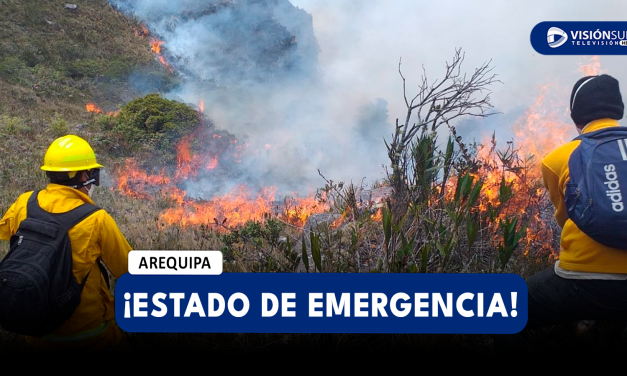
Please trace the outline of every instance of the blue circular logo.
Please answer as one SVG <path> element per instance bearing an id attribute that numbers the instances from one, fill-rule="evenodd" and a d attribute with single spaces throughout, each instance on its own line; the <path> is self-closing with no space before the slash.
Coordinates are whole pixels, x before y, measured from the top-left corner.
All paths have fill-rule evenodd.
<path id="1" fill-rule="evenodd" d="M 555 27 L 551 27 L 547 33 L 547 41 L 548 45 L 552 48 L 556 48 L 563 45 L 568 39 L 567 33 L 565 33 L 562 29 Z"/>

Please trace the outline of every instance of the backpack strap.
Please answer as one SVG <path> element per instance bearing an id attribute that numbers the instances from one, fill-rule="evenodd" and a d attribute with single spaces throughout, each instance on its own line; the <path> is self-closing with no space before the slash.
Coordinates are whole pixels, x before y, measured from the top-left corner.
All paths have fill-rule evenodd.
<path id="1" fill-rule="evenodd" d="M 105 267 L 102 262 L 102 258 L 101 260 L 100 256 L 97 260 L 97 264 L 104 278 L 108 288 L 110 289 L 111 288 L 109 279 L 109 275 L 106 268 Z"/>
<path id="2" fill-rule="evenodd" d="M 89 203 L 85 203 L 75 208 L 63 213 L 50 213 L 41 208 L 37 200 L 38 191 L 34 191 L 30 197 L 27 204 L 27 217 L 36 218 L 56 223 L 66 231 L 70 229 L 93 213 L 101 209 L 100 207 Z"/>
<path id="3" fill-rule="evenodd" d="M 627 127 L 618 126 L 620 127 L 610 127 L 604 128 L 591 132 L 583 133 L 574 138 L 572 141 L 578 140 L 582 140 L 585 138 L 595 138 L 601 136 L 606 133 L 611 134 L 617 137 L 627 137 Z"/>
<path id="4" fill-rule="evenodd" d="M 75 208 L 63 213 L 50 213 L 41 208 L 38 202 L 37 198 L 39 191 L 34 191 L 29 198 L 27 205 L 27 217 L 37 218 L 55 223 L 61 227 L 63 231 L 67 233 L 71 228 L 82 221 L 95 212 L 101 210 L 101 208 L 95 205 L 89 203 L 85 203 Z M 101 263 L 100 258 L 98 258 L 97 263 L 99 268 L 105 279 L 107 285 L 110 289 L 110 284 L 107 271 Z M 80 285 L 82 289 L 91 271 L 91 269 L 84 278 Z"/>

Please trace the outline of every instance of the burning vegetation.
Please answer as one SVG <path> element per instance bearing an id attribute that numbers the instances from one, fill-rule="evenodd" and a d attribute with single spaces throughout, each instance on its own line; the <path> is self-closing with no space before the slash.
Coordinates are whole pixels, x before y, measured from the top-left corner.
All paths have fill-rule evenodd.
<path id="1" fill-rule="evenodd" d="M 259 150 L 250 146 L 246 139 L 218 129 L 203 113 L 213 105 L 199 97 L 197 109 L 170 101 L 163 107 L 155 95 L 130 102 L 116 117 L 110 129 L 112 154 L 127 158 L 115 172 L 115 190 L 133 199 L 163 201 L 158 218 L 158 232 L 166 232 L 173 228 L 198 234 L 202 240 L 214 239 L 224 252 L 227 271 L 279 271 L 364 272 L 481 272 L 514 271 L 524 275 L 553 262 L 557 255 L 559 232 L 541 180 L 540 161 L 550 150 L 570 139 L 572 127 L 554 120 L 565 104 L 549 102 L 549 94 L 557 89 L 552 85 L 542 86 L 536 101 L 513 126 L 514 140 L 499 145 L 494 135 L 477 144 L 466 144 L 451 123 L 455 118 L 468 116 L 485 117 L 492 115 L 488 87 L 498 82 L 488 62 L 468 76 L 459 73 L 465 56 L 458 50 L 437 83 L 423 76 L 416 94 L 411 97 L 399 64 L 407 112 L 386 144 L 390 163 L 387 179 L 370 188 L 326 180 L 323 187 L 303 198 L 292 192 L 280 192 L 278 186 L 242 182 L 243 165 L 267 153 L 275 153 L 281 146 L 272 142 L 263 143 Z M 152 35 L 142 24 L 134 33 L 140 38 L 145 38 L 156 58 L 172 72 L 164 57 L 165 42 Z M 598 71 L 600 66 L 596 58 L 578 69 L 586 75 Z M 90 102 L 86 111 L 105 114 L 100 108 Z M 448 129 L 451 136 L 441 144 L 442 130 Z"/>
<path id="2" fill-rule="evenodd" d="M 156 60 L 166 68 L 170 73 L 174 73 L 174 70 L 170 64 L 166 62 L 166 60 L 163 54 L 162 47 L 165 42 L 159 39 L 155 36 L 151 36 L 149 29 L 143 24 L 140 24 L 135 30 L 135 35 L 141 38 L 148 38 L 151 51 L 155 54 Z"/>
<path id="3" fill-rule="evenodd" d="M 165 132 L 159 138 L 169 137 L 174 157 L 164 164 L 130 157 L 116 173 L 116 189 L 127 196 L 143 200 L 164 200 L 167 204 L 158 216 L 160 232 L 172 227 L 201 233 L 203 237 L 213 237 L 221 243 L 229 270 L 250 271 L 266 270 L 340 272 L 344 271 L 431 272 L 472 272 L 519 271 L 540 268 L 556 259 L 559 231 L 552 217 L 553 211 L 542 185 L 539 162 L 552 148 L 568 140 L 570 126 L 553 120 L 564 104 L 548 101 L 552 86 L 542 87 L 537 100 L 513 126 L 517 138 L 500 147 L 494 135 L 479 144 L 466 144 L 449 123 L 455 114 L 489 116 L 489 96 L 477 99 L 468 95 L 463 103 L 447 103 L 448 94 L 425 94 L 430 88 L 426 79 L 418 95 L 408 102 L 407 124 L 400 124 L 388 147 L 392 169 L 388 180 L 369 188 L 325 180 L 325 186 L 303 199 L 291 192 L 279 194 L 277 187 L 239 184 L 222 193 L 207 192 L 190 194 L 186 188 L 189 182 L 213 181 L 225 184 L 240 172 L 238 165 L 256 157 L 260 151 L 251 149 L 248 143 L 214 126 L 203 114 L 205 103 L 201 99 L 194 127 L 172 138 Z M 463 54 L 458 51 L 444 78 L 464 86 L 486 89 L 495 80 L 487 63 L 469 79 L 456 76 L 454 68 L 463 62 Z M 144 104 L 131 103 L 121 111 L 120 119 L 136 119 L 139 112 L 145 116 L 138 128 L 153 126 L 153 131 L 159 132 L 169 127 L 155 127 Z M 451 132 L 448 141 L 441 147 L 436 130 L 445 124 Z M 268 143 L 262 152 L 271 152 L 273 147 Z M 416 124 L 409 123 L 410 116 L 416 116 Z M 543 128 L 543 138 L 536 137 Z M 155 96 L 144 100 L 157 101 Z"/>
<path id="4" fill-rule="evenodd" d="M 127 158 L 122 168 L 117 171 L 116 188 L 125 195 L 144 200 L 158 198 L 164 198 L 173 205 L 161 213 L 159 217 L 163 226 L 176 225 L 181 227 L 220 224 L 213 228 L 217 231 L 241 227 L 249 221 L 260 221 L 272 217 L 280 217 L 288 224 L 303 227 L 309 215 L 327 210 L 327 206 L 319 202 L 313 197 L 300 198 L 295 194 L 282 200 L 278 199 L 276 187 L 263 187 L 255 194 L 256 189 L 241 185 L 234 186 L 226 193 L 219 195 L 210 194 L 210 199 L 198 199 L 190 197 L 184 187 L 186 182 L 209 179 L 227 184 L 231 177 L 238 174 L 238 166 L 245 157 L 252 157 L 259 152 L 250 150 L 249 145 L 225 131 L 217 130 L 211 122 L 202 116 L 202 101 L 199 110 L 194 110 L 184 104 L 166 100 L 156 95 L 151 95 L 130 102 L 123 108 L 111 127 L 117 132 L 111 136 L 117 139 L 116 146 L 123 155 L 142 155 Z M 102 110 L 94 105 L 86 108 L 90 111 L 102 114 Z M 119 145 L 126 145 L 122 151 Z"/>
<path id="5" fill-rule="evenodd" d="M 96 114 L 105 114 L 105 113 L 100 107 L 95 104 L 90 102 L 91 103 L 87 103 L 85 107 L 87 112 L 90 112 Z M 115 116 L 114 117 L 118 115 L 120 111 L 119 110 L 117 111 L 110 111 L 106 112 L 106 115 L 113 116 Z"/>
<path id="6" fill-rule="evenodd" d="M 117 188 L 126 195 L 142 199 L 147 199 L 160 195 L 171 201 L 173 206 L 160 213 L 160 219 L 164 225 L 190 226 L 213 225 L 216 231 L 244 226 L 248 221 L 261 221 L 275 216 L 293 225 L 303 227 L 307 218 L 312 214 L 325 211 L 327 206 L 316 201 L 314 197 L 300 198 L 295 196 L 287 198 L 283 202 L 277 201 L 277 187 L 264 187 L 257 193 L 244 185 L 237 185 L 224 195 L 216 195 L 207 200 L 188 197 L 187 192 L 181 188 L 186 181 L 201 178 L 209 178 L 219 180 L 227 178 L 234 165 L 241 162 L 239 153 L 243 150 L 232 136 L 224 132 L 205 134 L 200 128 L 180 140 L 176 146 L 176 165 L 165 167 L 153 174 L 146 173 L 133 158 L 127 159 L 124 169 L 120 171 Z M 192 148 L 193 143 L 197 143 L 197 149 Z"/>

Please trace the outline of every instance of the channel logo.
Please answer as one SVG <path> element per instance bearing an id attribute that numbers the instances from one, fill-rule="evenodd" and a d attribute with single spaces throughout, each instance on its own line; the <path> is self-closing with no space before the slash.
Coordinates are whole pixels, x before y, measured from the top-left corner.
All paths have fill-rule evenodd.
<path id="1" fill-rule="evenodd" d="M 544 21 L 535 25 L 531 31 L 530 40 L 532 48 L 537 52 L 543 55 L 627 55 L 627 21 Z"/>
<path id="2" fill-rule="evenodd" d="M 565 33 L 562 29 L 555 27 L 551 27 L 547 33 L 547 42 L 550 48 L 556 48 L 562 46 L 568 39 L 567 33 Z"/>

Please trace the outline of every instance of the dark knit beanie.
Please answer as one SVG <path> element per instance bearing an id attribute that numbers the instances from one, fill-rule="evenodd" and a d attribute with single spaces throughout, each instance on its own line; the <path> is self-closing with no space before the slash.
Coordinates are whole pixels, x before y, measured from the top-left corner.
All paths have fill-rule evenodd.
<path id="1" fill-rule="evenodd" d="M 609 118 L 618 120 L 622 119 L 624 112 L 624 106 L 619 88 L 619 84 L 616 79 L 608 75 L 603 74 L 598 76 L 587 76 L 577 81 L 573 88 L 570 99 L 571 117 L 577 126 L 581 128 L 592 121 L 605 118 Z"/>

